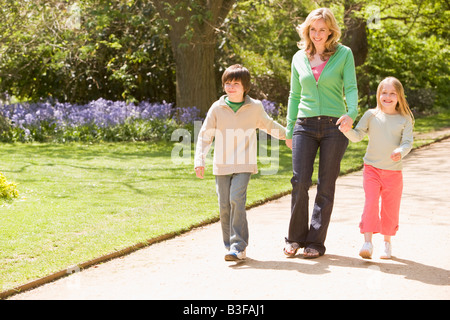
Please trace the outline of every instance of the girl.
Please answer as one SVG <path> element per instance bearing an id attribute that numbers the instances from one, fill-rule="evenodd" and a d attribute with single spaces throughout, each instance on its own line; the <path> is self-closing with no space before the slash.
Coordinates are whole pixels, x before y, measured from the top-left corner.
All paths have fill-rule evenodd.
<path id="1" fill-rule="evenodd" d="M 340 130 L 353 142 L 361 141 L 365 135 L 369 134 L 369 141 L 364 159 L 363 183 L 365 194 L 365 204 L 360 225 L 360 230 L 364 235 L 365 242 L 359 253 L 362 258 L 371 259 L 373 250 L 372 239 L 373 233 L 380 233 L 384 235 L 384 251 L 381 256 L 382 260 L 391 258 L 391 236 L 395 235 L 398 227 L 400 203 L 403 185 L 402 174 L 402 159 L 408 154 L 412 147 L 414 118 L 405 98 L 403 86 L 399 80 L 393 77 L 388 77 L 379 83 L 377 91 L 377 107 L 366 112 L 361 119 L 355 129 L 351 129 L 345 132 L 345 128 Z M 381 211 L 379 211 L 379 201 L 380 195 L 382 200 L 381 205 Z"/>

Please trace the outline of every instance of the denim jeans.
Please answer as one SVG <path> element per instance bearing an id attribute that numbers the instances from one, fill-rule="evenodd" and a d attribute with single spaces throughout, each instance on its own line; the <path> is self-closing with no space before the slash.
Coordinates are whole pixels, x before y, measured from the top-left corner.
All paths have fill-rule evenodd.
<path id="1" fill-rule="evenodd" d="M 220 217 L 224 244 L 227 250 L 236 251 L 243 251 L 247 247 L 249 235 L 246 213 L 246 205 L 247 187 L 250 179 L 251 173 L 237 173 L 229 175 L 216 175 L 216 189 L 218 197 Z"/>
<path id="2" fill-rule="evenodd" d="M 293 175 L 291 182 L 293 188 L 292 192 L 291 215 L 288 233 L 287 242 L 297 242 L 303 247 L 316 249 L 320 255 L 324 254 L 326 249 L 324 244 L 333 207 L 335 190 L 335 183 L 340 171 L 340 163 L 348 145 L 348 139 L 341 133 L 336 125 L 337 118 L 322 116 L 309 118 L 299 118 L 294 127 L 292 144 L 293 148 L 292 155 Z M 308 191 L 312 183 L 312 178 L 314 162 L 319 148 L 319 163 L 317 193 L 311 218 L 311 223 L 309 227 L 309 198 Z"/>

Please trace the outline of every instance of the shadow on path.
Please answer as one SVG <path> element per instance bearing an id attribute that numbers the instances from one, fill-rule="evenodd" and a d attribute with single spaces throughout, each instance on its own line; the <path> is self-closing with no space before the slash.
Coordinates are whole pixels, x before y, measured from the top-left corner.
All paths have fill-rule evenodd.
<path id="1" fill-rule="evenodd" d="M 407 279 L 421 282 L 433 285 L 446 286 L 450 285 L 450 271 L 441 268 L 430 266 L 409 260 L 402 259 L 394 257 L 391 260 L 381 261 L 364 260 L 360 258 L 356 258 L 337 255 L 325 255 L 317 259 L 305 261 L 300 254 L 293 258 L 287 258 L 286 261 L 261 261 L 248 258 L 244 261 L 231 265 L 230 268 L 239 269 L 257 269 L 297 271 L 306 274 L 324 274 L 332 272 L 329 266 L 340 267 L 359 268 L 366 269 L 373 266 L 378 267 L 379 271 L 384 273 L 396 275 L 402 275 Z"/>

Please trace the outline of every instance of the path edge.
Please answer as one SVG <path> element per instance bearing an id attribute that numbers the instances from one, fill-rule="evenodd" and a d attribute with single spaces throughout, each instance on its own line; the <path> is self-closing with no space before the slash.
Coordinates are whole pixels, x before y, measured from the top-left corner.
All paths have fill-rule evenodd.
<path id="1" fill-rule="evenodd" d="M 114 259 L 128 255 L 138 250 L 163 241 L 171 239 L 191 231 L 195 229 L 200 228 L 219 221 L 219 217 L 216 216 L 178 231 L 165 234 L 113 252 L 85 262 L 77 264 L 43 277 L 31 281 L 7 290 L 0 292 L 0 300 L 6 299 L 14 295 L 28 291 L 65 277 L 74 273 Z M 428 146 L 450 138 L 450 128 L 443 128 L 445 129 L 435 131 L 436 135 L 429 140 L 432 140 L 413 148 L 410 153 L 414 152 Z M 291 193 L 291 190 L 287 190 L 258 201 L 246 206 L 247 210 L 263 205 L 271 201 L 274 201 Z M 361 170 L 362 166 L 357 167 L 340 174 L 342 176 Z"/>

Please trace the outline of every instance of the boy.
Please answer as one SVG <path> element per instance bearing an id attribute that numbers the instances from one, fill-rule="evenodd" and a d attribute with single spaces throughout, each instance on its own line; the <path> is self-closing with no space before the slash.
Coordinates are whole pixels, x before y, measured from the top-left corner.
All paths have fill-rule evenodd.
<path id="1" fill-rule="evenodd" d="M 213 165 L 213 173 L 216 178 L 216 187 L 219 203 L 219 209 L 224 245 L 228 252 L 225 256 L 225 261 L 237 261 L 245 259 L 248 242 L 248 228 L 245 208 L 247 188 L 251 174 L 257 173 L 257 167 L 256 152 L 257 147 L 256 128 L 262 129 L 276 138 L 285 140 L 285 128 L 271 119 L 266 113 L 261 102 L 253 99 L 246 94 L 250 91 L 251 79 L 249 71 L 241 65 L 234 65 L 226 69 L 222 77 L 222 85 L 226 94 L 213 104 L 209 110 L 198 136 L 195 158 L 195 171 L 198 178 L 203 179 L 205 167 L 205 158 L 215 138 Z"/>

